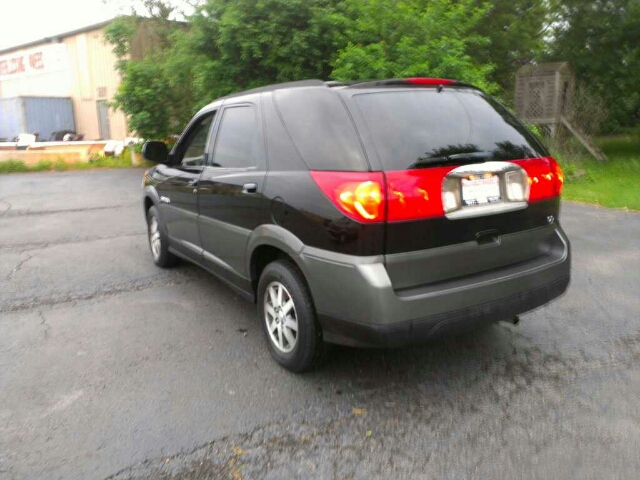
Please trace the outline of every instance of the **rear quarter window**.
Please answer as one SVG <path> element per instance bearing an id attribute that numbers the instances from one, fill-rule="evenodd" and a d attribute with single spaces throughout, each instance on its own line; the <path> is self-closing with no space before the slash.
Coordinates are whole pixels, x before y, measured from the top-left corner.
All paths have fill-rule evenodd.
<path id="1" fill-rule="evenodd" d="M 252 105 L 227 106 L 223 111 L 222 118 L 217 136 L 214 153 L 214 166 L 229 168 L 244 168 L 257 166 L 259 162 L 260 146 L 261 148 L 257 115 L 255 109 Z"/>
<path id="2" fill-rule="evenodd" d="M 274 93 L 274 100 L 286 128 L 296 148 L 309 168 L 313 170 L 361 171 L 368 170 L 368 164 L 364 156 L 360 142 L 351 118 L 338 95 L 326 87 L 320 88 L 303 88 L 280 90 Z"/>

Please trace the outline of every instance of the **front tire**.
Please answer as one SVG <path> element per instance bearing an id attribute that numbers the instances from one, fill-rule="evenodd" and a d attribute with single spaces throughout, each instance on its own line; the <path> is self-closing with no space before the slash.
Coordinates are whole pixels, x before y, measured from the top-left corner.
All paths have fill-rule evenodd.
<path id="1" fill-rule="evenodd" d="M 147 212 L 148 239 L 151 252 L 154 263 L 159 267 L 164 268 L 169 268 L 177 263 L 177 257 L 170 253 L 168 249 L 168 238 L 165 232 L 164 226 L 162 224 L 156 206 L 151 206 Z"/>
<path id="2" fill-rule="evenodd" d="M 258 284 L 258 310 L 263 332 L 271 354 L 278 363 L 288 370 L 299 373 L 311 370 L 320 364 L 325 360 L 328 347 L 322 339 L 322 331 L 317 320 L 311 297 L 301 274 L 294 265 L 285 260 L 278 260 L 267 265 L 263 271 Z"/>

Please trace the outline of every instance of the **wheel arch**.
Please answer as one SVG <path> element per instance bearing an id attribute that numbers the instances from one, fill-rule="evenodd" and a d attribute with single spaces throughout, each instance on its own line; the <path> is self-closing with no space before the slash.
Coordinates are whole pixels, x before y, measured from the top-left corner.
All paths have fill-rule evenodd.
<path id="1" fill-rule="evenodd" d="M 144 205 L 144 209 L 145 215 L 151 207 L 155 205 L 153 201 L 149 195 L 145 195 L 143 201 Z"/>
<path id="2" fill-rule="evenodd" d="M 251 235 L 248 242 L 246 271 L 248 272 L 253 293 L 254 301 L 257 301 L 257 287 L 261 272 L 270 262 L 279 259 L 285 259 L 291 261 L 297 268 L 300 272 L 308 288 L 307 276 L 303 265 L 299 257 L 304 245 L 297 237 L 287 230 L 277 225 L 262 225 L 254 230 Z"/>
<path id="3" fill-rule="evenodd" d="M 146 219 L 147 211 L 154 205 L 158 211 L 158 215 L 161 215 L 159 205 L 159 195 L 156 189 L 152 186 L 145 186 L 143 193 L 143 211 Z"/>

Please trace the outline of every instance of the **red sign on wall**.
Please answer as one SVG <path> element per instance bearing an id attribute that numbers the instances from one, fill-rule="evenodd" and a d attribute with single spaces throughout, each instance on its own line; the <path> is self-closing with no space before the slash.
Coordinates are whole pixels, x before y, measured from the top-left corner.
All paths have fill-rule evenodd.
<path id="1" fill-rule="evenodd" d="M 38 48 L 26 51 L 20 51 L 8 54 L 0 57 L 0 81 L 7 80 L 18 77 L 58 71 L 67 68 L 66 46 L 62 44 L 51 44 L 49 45 L 44 45 Z"/>

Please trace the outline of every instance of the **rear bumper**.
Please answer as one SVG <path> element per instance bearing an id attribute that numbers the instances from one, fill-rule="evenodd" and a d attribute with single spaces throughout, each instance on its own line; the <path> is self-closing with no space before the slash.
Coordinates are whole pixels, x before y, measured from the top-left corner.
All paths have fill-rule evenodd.
<path id="1" fill-rule="evenodd" d="M 300 263 L 309 285 L 326 341 L 353 346 L 397 346 L 418 343 L 443 334 L 475 327 L 482 324 L 508 319 L 547 303 L 560 295 L 567 289 L 570 279 L 570 245 L 563 231 L 556 225 L 551 248 L 544 254 L 530 260 L 490 271 L 409 289 L 394 290 L 385 266 L 383 257 L 356 257 L 305 247 L 300 254 Z"/>

